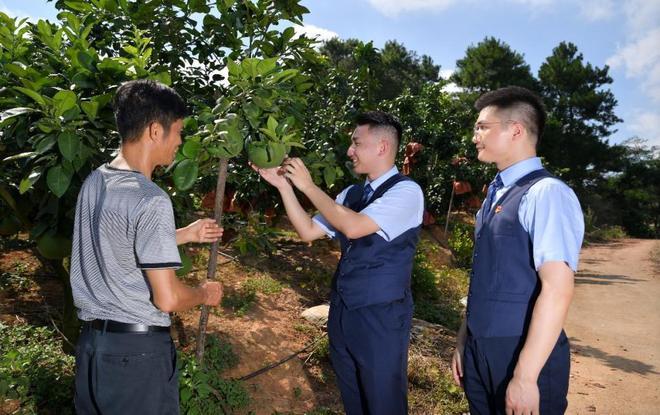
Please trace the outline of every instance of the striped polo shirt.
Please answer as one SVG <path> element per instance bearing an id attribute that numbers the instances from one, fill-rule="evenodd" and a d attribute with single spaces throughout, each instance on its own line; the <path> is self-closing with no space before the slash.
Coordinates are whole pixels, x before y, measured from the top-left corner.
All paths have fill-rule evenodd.
<path id="1" fill-rule="evenodd" d="M 145 272 L 149 269 L 180 268 L 181 261 L 176 242 L 176 229 L 171 201 L 165 192 L 140 172 L 113 168 L 106 164 L 93 171 L 86 179 L 79 193 L 76 206 L 70 275 L 74 300 L 80 320 L 107 319 L 123 322 L 165 326 L 171 325 L 169 315 L 159 310 L 152 302 L 151 288 Z"/>

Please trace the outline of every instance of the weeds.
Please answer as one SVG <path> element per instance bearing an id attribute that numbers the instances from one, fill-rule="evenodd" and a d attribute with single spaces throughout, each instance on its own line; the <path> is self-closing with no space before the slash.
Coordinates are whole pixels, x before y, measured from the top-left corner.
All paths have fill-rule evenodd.
<path id="1" fill-rule="evenodd" d="M 24 291 L 30 288 L 34 285 L 34 281 L 27 275 L 28 268 L 27 264 L 20 262 L 16 262 L 13 264 L 14 270 L 10 272 L 4 272 L 0 273 L 0 290 L 9 290 L 13 292 L 19 292 Z"/>
<path id="2" fill-rule="evenodd" d="M 472 264 L 472 257 L 474 244 L 472 236 L 474 232 L 474 228 L 472 225 L 461 223 L 454 224 L 454 226 L 448 240 L 449 247 L 453 254 L 457 265 L 463 268 L 470 268 Z"/>
<path id="3" fill-rule="evenodd" d="M 28 325 L 6 325 L 0 322 L 0 392 L 0 396 L 4 400 L 16 400 L 20 402 L 21 413 L 72 414 L 73 410 L 72 404 L 74 367 L 74 357 L 64 354 L 59 339 L 54 332 L 45 327 L 36 327 Z"/>
<path id="4" fill-rule="evenodd" d="M 463 392 L 453 381 L 452 374 L 441 366 L 439 360 L 411 352 L 409 361 L 408 376 L 411 388 L 409 398 L 411 407 L 415 408 L 415 413 L 454 414 L 460 414 L 468 411 L 467 401 Z"/>
<path id="5" fill-rule="evenodd" d="M 193 353 L 180 352 L 178 356 L 180 404 L 181 413 L 187 415 L 230 414 L 249 405 L 250 399 L 247 392 L 239 381 L 223 379 L 220 375 L 223 371 L 236 365 L 238 360 L 229 343 L 210 334 L 205 352 L 205 368 L 200 367 L 195 358 Z"/>

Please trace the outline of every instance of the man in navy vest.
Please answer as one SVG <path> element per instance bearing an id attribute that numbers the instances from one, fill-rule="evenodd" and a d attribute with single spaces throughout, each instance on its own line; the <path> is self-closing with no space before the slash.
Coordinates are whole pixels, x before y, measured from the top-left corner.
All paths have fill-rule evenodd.
<path id="1" fill-rule="evenodd" d="M 496 163 L 498 173 L 476 218 L 475 243 L 466 317 L 459 332 L 452 367 L 455 381 L 463 386 L 469 401 L 471 414 L 562 414 L 566 411 L 570 361 L 568 340 L 562 329 L 573 294 L 574 278 L 584 231 L 583 217 L 579 203 L 572 190 L 545 170 L 536 156 L 536 147 L 545 125 L 546 115 L 542 102 L 531 92 L 521 87 L 506 87 L 485 94 L 476 101 L 475 108 L 480 112 L 475 126 L 473 139 L 481 162 Z"/>
<path id="2" fill-rule="evenodd" d="M 400 174 L 394 164 L 401 135 L 401 126 L 395 118 L 386 113 L 375 111 L 359 115 L 347 154 L 356 173 L 366 175 L 365 183 L 353 185 L 343 190 L 334 200 L 316 186 L 302 161 L 296 158 L 285 160 L 281 168 L 255 169 L 270 183 L 279 189 L 288 216 L 300 237 L 307 242 L 327 235 L 340 241 L 342 254 L 333 279 L 328 327 L 331 360 L 335 371 L 346 414 L 399 415 L 407 413 L 407 358 L 413 306 L 410 290 L 411 272 L 423 216 L 423 195 L 420 187 L 411 180 Z M 293 191 L 293 186 L 305 194 L 320 213 L 312 218 L 300 205 Z"/>

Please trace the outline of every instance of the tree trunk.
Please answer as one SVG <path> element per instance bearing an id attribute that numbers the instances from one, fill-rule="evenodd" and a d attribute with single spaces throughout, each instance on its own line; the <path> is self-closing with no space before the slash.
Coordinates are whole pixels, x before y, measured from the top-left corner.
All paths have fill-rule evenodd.
<path id="1" fill-rule="evenodd" d="M 214 211 L 214 216 L 218 225 L 222 227 L 223 211 L 223 207 L 228 161 L 226 158 L 221 158 L 218 168 L 218 177 L 217 181 Z M 203 364 L 206 330 L 208 319 L 208 306 L 202 304 L 196 347 L 196 357 L 200 365 L 204 365 Z M 211 244 L 211 248 L 207 273 L 207 280 L 214 280 L 216 272 L 219 240 Z"/>

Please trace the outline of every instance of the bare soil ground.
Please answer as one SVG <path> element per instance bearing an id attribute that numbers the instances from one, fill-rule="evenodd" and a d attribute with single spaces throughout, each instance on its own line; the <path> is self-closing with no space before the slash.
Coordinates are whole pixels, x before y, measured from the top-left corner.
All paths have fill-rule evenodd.
<path id="1" fill-rule="evenodd" d="M 605 244 L 594 244 L 583 249 L 580 260 L 580 268 L 576 278 L 576 292 L 565 329 L 571 341 L 572 359 L 568 414 L 660 414 L 660 241 L 626 239 Z"/>

